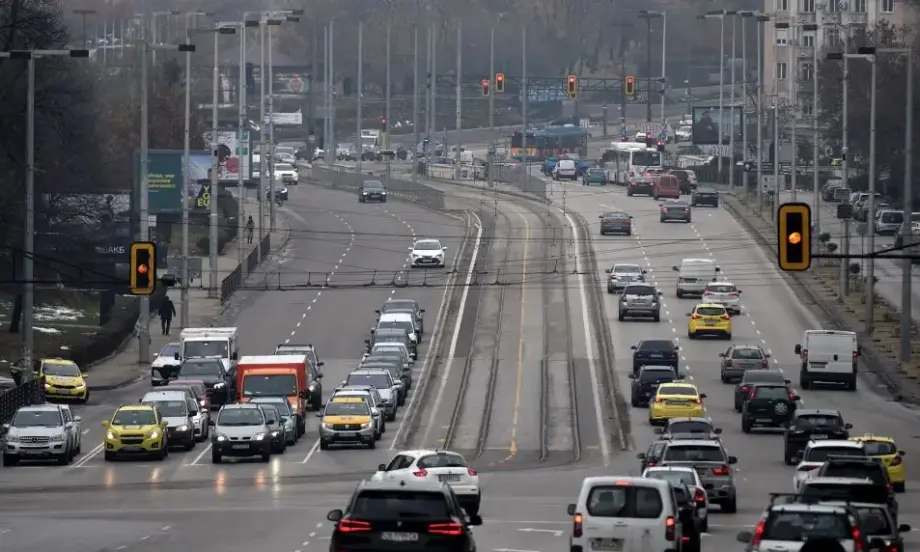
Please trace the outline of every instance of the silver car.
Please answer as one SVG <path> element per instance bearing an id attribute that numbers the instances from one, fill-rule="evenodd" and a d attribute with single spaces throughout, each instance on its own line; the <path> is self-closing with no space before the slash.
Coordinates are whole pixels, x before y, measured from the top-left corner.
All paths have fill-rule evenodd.
<path id="1" fill-rule="evenodd" d="M 626 286 L 620 297 L 618 308 L 618 320 L 623 321 L 629 316 L 643 316 L 650 317 L 656 322 L 660 321 L 660 315 L 661 305 L 660 296 L 664 294 L 657 290 L 654 286 L 643 283 L 638 283 Z"/>
<path id="2" fill-rule="evenodd" d="M 397 388 L 397 406 L 403 406 L 407 397 L 408 390 L 402 378 L 402 369 L 401 364 L 398 359 L 393 358 L 389 359 L 385 359 L 377 357 L 368 357 L 362 361 L 359 369 L 366 370 L 385 370 L 389 372 Z"/>
<path id="3" fill-rule="evenodd" d="M 708 284 L 704 290 L 701 298 L 705 302 L 722 304 L 731 314 L 740 314 L 742 310 L 741 299 L 742 291 L 729 281 L 716 281 Z"/>
<path id="4" fill-rule="evenodd" d="M 710 504 L 719 504 L 723 513 L 737 513 L 737 492 L 733 475 L 733 465 L 737 463 L 737 458 L 727 455 L 720 440 L 680 440 L 668 442 L 662 455 L 659 465 L 666 466 L 689 466 L 696 470 L 704 484 Z"/>
<path id="5" fill-rule="evenodd" d="M 365 385 L 372 386 L 377 389 L 382 401 L 381 408 L 384 411 L 387 421 L 393 421 L 396 419 L 398 394 L 399 387 L 388 370 L 382 369 L 358 369 L 349 374 L 346 380 L 342 382 L 342 386 Z"/>
<path id="6" fill-rule="evenodd" d="M 607 292 L 613 294 L 623 289 L 630 284 L 645 281 L 645 277 L 646 271 L 642 269 L 640 265 L 629 263 L 617 263 L 611 268 L 604 271 L 608 274 L 607 285 Z"/>
<path id="7" fill-rule="evenodd" d="M 20 407 L 15 413 L 10 423 L 3 424 L 2 428 L 5 433 L 3 459 L 3 466 L 13 466 L 24 460 L 54 460 L 61 465 L 67 465 L 80 451 L 80 416 L 72 416 L 68 407 L 66 411 L 61 405 L 45 404 Z"/>
<path id="8" fill-rule="evenodd" d="M 767 359 L 771 357 L 758 345 L 752 345 L 736 344 L 730 346 L 725 352 L 718 354 L 721 358 L 720 376 L 723 383 L 728 383 L 735 380 L 740 380 L 748 370 L 768 370 L 770 366 Z"/>
<path id="9" fill-rule="evenodd" d="M 186 451 L 194 448 L 197 442 L 195 424 L 192 418 L 192 406 L 197 406 L 194 399 L 188 397 L 184 391 L 153 391 L 145 394 L 140 404 L 155 406 L 163 419 L 167 422 L 167 442 L 169 446 L 182 446 Z"/>
<path id="10" fill-rule="evenodd" d="M 274 406 L 281 416 L 283 426 L 287 445 L 295 445 L 299 438 L 299 435 L 296 426 L 295 416 L 291 409 L 286 397 L 255 397 L 250 399 L 249 403 L 254 404 L 262 404 Z"/>
<path id="11" fill-rule="evenodd" d="M 688 223 L 692 222 L 692 217 L 691 208 L 688 202 L 671 200 L 662 202 L 660 208 L 660 222 L 679 221 Z"/>
<path id="12" fill-rule="evenodd" d="M 271 455 L 271 435 L 264 416 L 259 405 L 248 404 L 232 404 L 222 407 L 213 423 L 214 430 L 212 436 L 212 463 L 221 463 L 224 456 L 245 457 L 259 456 L 262 462 L 269 462 Z"/>

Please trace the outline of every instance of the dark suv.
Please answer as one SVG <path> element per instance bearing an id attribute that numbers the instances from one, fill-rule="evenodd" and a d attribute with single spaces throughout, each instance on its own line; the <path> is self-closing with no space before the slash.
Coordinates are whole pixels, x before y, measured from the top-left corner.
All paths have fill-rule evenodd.
<path id="1" fill-rule="evenodd" d="M 392 552 L 438 550 L 454 552 L 476 552 L 476 543 L 471 528 L 483 524 L 480 515 L 467 515 L 448 484 L 425 481 L 389 481 L 375 482 L 363 481 L 358 485 L 344 510 L 337 509 L 329 512 L 326 518 L 334 524 L 329 551 L 350 550 L 386 550 Z"/>
<path id="2" fill-rule="evenodd" d="M 361 183 L 358 190 L 358 198 L 360 203 L 364 203 L 372 201 L 387 202 L 387 191 L 382 182 L 375 180 L 369 180 Z"/>
<path id="3" fill-rule="evenodd" d="M 877 485 L 882 485 L 891 490 L 890 495 L 891 502 L 895 500 L 894 491 L 889 478 L 887 470 L 882 462 L 876 457 L 835 456 L 828 456 L 821 466 L 814 471 L 813 477 L 840 477 L 845 478 L 868 479 Z"/>
<path id="4" fill-rule="evenodd" d="M 676 374 L 676 370 L 671 366 L 643 366 L 639 369 L 638 374 L 629 374 L 629 378 L 633 380 L 631 387 L 631 405 L 634 407 L 647 407 L 651 399 L 655 394 L 657 389 L 660 384 L 672 382 L 682 378 Z"/>
<path id="5" fill-rule="evenodd" d="M 631 346 L 633 353 L 633 373 L 637 374 L 641 366 L 648 365 L 661 365 L 672 366 L 679 375 L 679 346 L 670 340 L 666 339 L 641 340 L 637 345 Z"/>
<path id="6" fill-rule="evenodd" d="M 752 387 L 755 385 L 786 385 L 788 389 L 791 380 L 786 379 L 783 373 L 777 370 L 750 369 L 745 371 L 740 380 L 736 385 L 734 389 L 734 408 L 736 412 L 741 412 L 744 401 L 749 395 Z"/>
<path id="7" fill-rule="evenodd" d="M 754 427 L 785 427 L 794 417 L 799 397 L 787 389 L 785 385 L 767 385 L 760 384 L 753 386 L 743 404 L 741 425 L 743 433 L 750 433 Z"/>
<path id="8" fill-rule="evenodd" d="M 825 409 L 801 409 L 796 411 L 795 415 L 784 435 L 784 460 L 787 465 L 794 465 L 796 456 L 801 456 L 809 441 L 819 439 L 826 439 L 845 440 L 849 438 L 849 430 L 853 425 L 849 423 L 845 423 L 839 410 Z"/>

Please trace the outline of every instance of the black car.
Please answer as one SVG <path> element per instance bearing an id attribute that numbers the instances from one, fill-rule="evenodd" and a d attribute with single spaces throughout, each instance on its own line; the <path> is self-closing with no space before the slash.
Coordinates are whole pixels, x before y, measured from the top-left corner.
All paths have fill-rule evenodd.
<path id="1" fill-rule="evenodd" d="M 632 235 L 632 219 L 633 217 L 623 212 L 611 211 L 599 215 L 600 221 L 600 234 L 605 235 L 615 233 L 621 233 L 627 236 Z"/>
<path id="2" fill-rule="evenodd" d="M 651 365 L 640 367 L 637 374 L 629 374 L 629 378 L 633 380 L 631 387 L 631 405 L 634 407 L 647 407 L 651 399 L 655 394 L 659 385 L 665 383 L 676 381 L 683 378 L 678 376 L 674 367 L 670 366 L 657 366 Z"/>
<path id="3" fill-rule="evenodd" d="M 842 500 L 862 503 L 883 505 L 888 508 L 894 519 L 897 523 L 899 511 L 899 504 L 889 486 L 884 483 L 879 483 L 863 478 L 824 477 L 812 476 L 803 482 L 798 494 L 804 499 L 816 502 L 838 501 Z"/>
<path id="4" fill-rule="evenodd" d="M 744 372 L 741 379 L 736 385 L 734 389 L 734 408 L 736 412 L 741 412 L 744 401 L 749 395 L 752 387 L 759 384 L 768 385 L 786 385 L 789 391 L 788 385 L 792 382 L 785 378 L 784 374 L 777 370 L 773 370 L 751 369 Z"/>
<path id="5" fill-rule="evenodd" d="M 225 368 L 221 359 L 201 358 L 196 358 L 183 361 L 177 375 L 177 379 L 200 380 L 205 384 L 207 396 L 210 401 L 212 408 L 218 408 L 223 405 L 233 402 L 235 397 L 235 380 Z"/>
<path id="6" fill-rule="evenodd" d="M 690 202 L 691 206 L 700 206 L 705 205 L 715 207 L 719 207 L 719 195 L 718 191 L 712 188 L 698 188 L 691 193 L 691 198 Z"/>
<path id="7" fill-rule="evenodd" d="M 697 184 L 690 179 L 690 174 L 687 170 L 673 169 L 668 172 L 675 176 L 678 180 L 680 188 L 680 194 L 685 195 L 690 194 L 697 189 Z"/>
<path id="8" fill-rule="evenodd" d="M 375 180 L 366 180 L 361 183 L 358 190 L 358 198 L 360 203 L 364 203 L 372 201 L 385 202 L 387 201 L 387 191 L 382 182 Z"/>
<path id="9" fill-rule="evenodd" d="M 683 552 L 699 552 L 701 543 L 701 525 L 699 516 L 697 514 L 697 505 L 694 499 L 694 493 L 689 489 L 685 483 L 679 483 L 671 482 L 671 484 L 678 507 L 678 517 L 681 524 L 681 534 L 683 539 L 681 550 Z"/>
<path id="10" fill-rule="evenodd" d="M 892 488 L 887 470 L 884 465 L 878 458 L 849 456 L 832 456 L 827 457 L 822 465 L 814 471 L 814 477 L 836 477 L 862 479 L 868 479 L 876 484 Z M 892 490 L 891 499 L 894 499 L 894 490 Z"/>
<path id="11" fill-rule="evenodd" d="M 667 445 L 670 442 L 666 440 L 653 441 L 645 453 L 639 453 L 635 456 L 640 459 L 641 465 L 640 472 L 644 472 L 645 468 L 657 466 L 661 461 Z"/>
<path id="12" fill-rule="evenodd" d="M 678 368 L 679 362 L 679 347 L 670 340 L 664 339 L 641 340 L 637 345 L 631 346 L 633 353 L 633 374 L 637 374 L 641 366 L 648 365 L 661 365 L 672 366 L 677 374 L 679 372 Z"/>
<path id="13" fill-rule="evenodd" d="M 820 439 L 826 439 L 845 440 L 849 438 L 848 430 L 852 428 L 852 424 L 844 422 L 842 415 L 839 410 L 825 409 L 798 409 L 784 435 L 784 460 L 787 465 L 794 465 L 796 457 L 800 457 L 809 441 Z"/>
<path id="14" fill-rule="evenodd" d="M 741 425 L 743 433 L 750 433 L 754 427 L 785 427 L 794 417 L 799 397 L 787 389 L 785 385 L 765 384 L 758 384 L 753 386 L 743 404 Z"/>
<path id="15" fill-rule="evenodd" d="M 477 548 L 471 527 L 483 524 L 480 515 L 467 515 L 450 487 L 445 483 L 423 481 L 376 481 L 362 481 L 358 485 L 344 510 L 331 510 L 326 518 L 335 524 L 330 543 L 330 552 L 346 550 L 368 552 L 376 550 L 421 552 L 433 550 L 448 552 L 475 552 Z"/>

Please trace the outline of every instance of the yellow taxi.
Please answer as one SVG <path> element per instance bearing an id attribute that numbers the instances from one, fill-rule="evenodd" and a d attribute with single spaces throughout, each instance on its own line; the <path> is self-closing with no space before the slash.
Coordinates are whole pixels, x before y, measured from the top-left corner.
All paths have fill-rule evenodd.
<path id="1" fill-rule="evenodd" d="M 167 430 L 167 422 L 162 417 L 156 407 L 149 405 L 129 405 L 119 407 L 110 420 L 103 421 L 102 425 L 106 430 L 104 441 L 104 457 L 106 461 L 111 461 L 122 455 L 135 455 L 152 456 L 162 461 L 168 455 Z"/>
<path id="2" fill-rule="evenodd" d="M 89 399 L 90 394 L 85 380 L 86 376 L 73 361 L 61 358 L 44 358 L 39 361 L 38 378 L 44 378 L 44 394 L 47 399 L 61 399 L 76 400 L 85 404 Z"/>
<path id="3" fill-rule="evenodd" d="M 707 398 L 704 393 L 700 393 L 697 387 L 692 384 L 675 382 L 662 384 L 658 387 L 656 394 L 650 402 L 648 415 L 649 423 L 653 425 L 664 424 L 668 419 L 682 417 L 704 417 L 703 399 Z"/>
<path id="4" fill-rule="evenodd" d="M 726 338 L 731 340 L 732 334 L 732 322 L 730 314 L 724 305 L 716 303 L 702 303 L 695 306 L 691 313 L 688 313 L 689 318 L 688 323 L 688 338 L 693 339 L 700 336 L 707 335 L 713 335 Z"/>
<path id="5" fill-rule="evenodd" d="M 363 445 L 372 450 L 376 447 L 375 425 L 370 407 L 363 397 L 343 395 L 345 396 L 334 396 L 327 404 L 324 410 L 320 427 L 320 448 L 326 451 L 332 444 L 340 444 Z"/>
<path id="6" fill-rule="evenodd" d="M 871 457 L 876 458 L 885 466 L 893 489 L 897 492 L 904 492 L 906 484 L 906 470 L 904 462 L 905 451 L 899 451 L 893 438 L 869 434 L 849 438 L 864 444 L 867 454 Z"/>

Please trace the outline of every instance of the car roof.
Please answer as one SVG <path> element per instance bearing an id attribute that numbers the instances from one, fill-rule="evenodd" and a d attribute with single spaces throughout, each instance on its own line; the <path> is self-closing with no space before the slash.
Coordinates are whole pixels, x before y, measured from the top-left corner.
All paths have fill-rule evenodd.
<path id="1" fill-rule="evenodd" d="M 40 359 L 40 362 L 47 364 L 70 365 L 77 365 L 73 360 L 66 359 L 59 357 L 49 357 Z"/>
<path id="2" fill-rule="evenodd" d="M 62 405 L 58 405 L 50 403 L 44 403 L 46 404 L 34 405 L 28 405 L 20 407 L 17 411 L 60 411 Z"/>
<path id="3" fill-rule="evenodd" d="M 160 397 L 164 398 L 180 396 L 184 398 L 187 394 L 181 390 L 161 390 L 156 391 L 149 391 L 143 395 L 143 400 L 151 397 L 155 398 Z"/>
<path id="4" fill-rule="evenodd" d="M 222 407 L 222 410 L 227 409 L 258 409 L 257 405 L 252 404 L 248 403 L 233 403 L 231 404 L 227 404 Z"/>
<path id="5" fill-rule="evenodd" d="M 413 306 L 418 305 L 418 301 L 413 299 L 401 298 L 389 298 L 385 303 L 385 305 L 390 304 L 390 305 L 398 303 L 409 303 L 413 305 Z"/>
<path id="6" fill-rule="evenodd" d="M 720 308 L 725 309 L 725 305 L 718 303 L 703 302 L 698 304 L 694 307 L 694 309 L 702 307 L 710 308 Z"/>
<path id="7" fill-rule="evenodd" d="M 774 504 L 768 508 L 772 511 L 789 512 L 807 512 L 828 513 L 845 515 L 849 512 L 845 506 L 826 503 L 818 503 L 820 504 L 792 502 L 783 504 Z"/>
<path id="8" fill-rule="evenodd" d="M 656 487 L 665 492 L 670 487 L 670 483 L 666 481 L 638 476 L 594 476 L 584 478 L 582 484 L 583 488 L 589 488 L 599 486 L 617 486 L 617 484 L 622 485 Z"/>
<path id="9" fill-rule="evenodd" d="M 357 374 L 359 375 L 382 374 L 386 374 L 390 373 L 385 369 L 369 368 L 360 368 L 351 372 L 349 375 Z"/>
<path id="10" fill-rule="evenodd" d="M 448 450 L 440 449 L 442 450 L 428 449 L 414 449 L 410 450 L 405 450 L 398 453 L 400 455 L 421 456 L 430 455 L 445 454 L 449 454 L 464 457 L 464 455 L 458 452 L 452 450 Z"/>
<path id="11" fill-rule="evenodd" d="M 893 438 L 885 436 L 881 436 L 867 433 L 859 436 L 851 436 L 849 440 L 858 441 L 872 441 L 885 442 L 895 444 L 895 440 Z"/>
<path id="12" fill-rule="evenodd" d="M 674 387 L 689 388 L 698 391 L 698 388 L 693 384 L 681 382 L 669 382 L 661 385 L 663 386 Z"/>
<path id="13" fill-rule="evenodd" d="M 735 285 L 731 282 L 726 280 L 722 280 L 718 281 L 712 281 L 708 283 L 707 282 L 707 287 L 710 286 L 726 285 L 727 286 L 733 286 Z"/>
<path id="14" fill-rule="evenodd" d="M 797 417 L 809 415 L 813 415 L 832 416 L 840 417 L 842 416 L 839 410 L 829 409 L 816 408 L 814 409 L 796 409 L 796 415 Z"/>
<path id="15" fill-rule="evenodd" d="M 667 425 L 678 422 L 697 422 L 706 423 L 710 425 L 713 425 L 711 420 L 704 417 L 679 417 L 677 418 L 671 418 L 667 420 Z"/>
<path id="16" fill-rule="evenodd" d="M 682 440 L 664 441 L 668 447 L 685 446 L 703 446 L 723 448 L 720 440 L 706 439 L 680 439 Z"/>
<path id="17" fill-rule="evenodd" d="M 127 411 L 150 411 L 155 410 L 155 407 L 151 405 L 138 404 L 136 405 L 123 405 L 117 408 L 116 411 L 124 410 Z"/>
<path id="18" fill-rule="evenodd" d="M 852 441 L 848 439 L 820 439 L 818 440 L 813 440 L 809 441 L 808 446 L 810 448 L 841 447 L 847 447 L 857 449 L 864 448 L 864 444 L 862 442 Z"/>
<path id="19" fill-rule="evenodd" d="M 390 491 L 403 489 L 409 491 L 424 491 L 444 493 L 446 484 L 424 479 L 415 478 L 408 480 L 402 479 L 398 481 L 392 480 L 383 480 L 375 481 L 367 480 L 359 482 L 357 491 L 364 490 L 385 490 Z"/>
<path id="20" fill-rule="evenodd" d="M 641 365 L 639 371 L 648 370 L 656 370 L 654 371 L 667 370 L 672 372 L 676 372 L 675 371 L 674 367 L 669 365 Z"/>
<path id="21" fill-rule="evenodd" d="M 839 477 L 813 476 L 803 481 L 803 485 L 814 484 L 829 484 L 852 485 L 875 485 L 877 484 L 868 478 Z"/>

